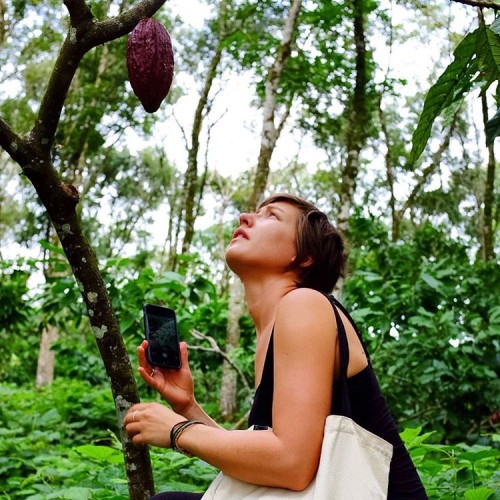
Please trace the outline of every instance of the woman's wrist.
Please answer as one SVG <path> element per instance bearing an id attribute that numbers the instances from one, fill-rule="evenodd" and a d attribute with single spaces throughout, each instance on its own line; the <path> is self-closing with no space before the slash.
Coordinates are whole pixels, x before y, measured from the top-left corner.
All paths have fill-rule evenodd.
<path id="1" fill-rule="evenodd" d="M 204 426 L 204 422 L 198 420 L 192 419 L 179 422 L 173 426 L 170 433 L 171 447 L 175 451 L 181 453 L 189 457 L 194 455 L 192 454 L 180 446 L 178 442 L 179 438 L 185 430 L 194 425 L 200 424 Z"/>
<path id="2" fill-rule="evenodd" d="M 193 396 L 186 404 L 182 405 L 171 405 L 174 412 L 186 418 L 186 419 L 195 418 L 198 413 L 197 410 L 200 408 L 199 405 Z"/>

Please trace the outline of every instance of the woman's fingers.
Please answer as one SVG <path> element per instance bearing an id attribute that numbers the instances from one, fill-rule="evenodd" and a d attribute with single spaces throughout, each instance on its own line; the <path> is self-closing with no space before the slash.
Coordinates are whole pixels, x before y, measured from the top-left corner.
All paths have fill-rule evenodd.
<path id="1" fill-rule="evenodd" d="M 140 416 L 140 412 L 145 410 L 148 407 L 149 403 L 137 403 L 130 407 L 126 414 L 124 418 L 124 424 L 132 423 L 138 421 Z"/>
<path id="2" fill-rule="evenodd" d="M 179 343 L 181 358 L 182 366 L 188 366 L 188 352 L 187 343 L 183 341 Z"/>
<path id="3" fill-rule="evenodd" d="M 147 360 L 146 351 L 148 344 L 148 343 L 145 339 L 139 346 L 137 349 L 138 357 L 140 366 L 150 370 L 151 372 L 151 368 L 148 361 Z"/>
<path id="4" fill-rule="evenodd" d="M 157 376 L 158 372 L 159 371 L 152 371 L 154 370 L 150 368 L 148 369 L 140 366 L 138 370 L 141 377 L 147 384 L 156 389 L 158 389 L 160 383 L 158 379 L 155 379 L 155 373 Z"/>
<path id="5" fill-rule="evenodd" d="M 155 403 L 138 403 L 130 408 L 125 416 L 123 423 L 126 431 L 135 444 L 147 443 L 158 446 L 167 447 L 170 445 L 169 433 L 173 424 L 178 421 L 181 417 L 162 405 Z"/>

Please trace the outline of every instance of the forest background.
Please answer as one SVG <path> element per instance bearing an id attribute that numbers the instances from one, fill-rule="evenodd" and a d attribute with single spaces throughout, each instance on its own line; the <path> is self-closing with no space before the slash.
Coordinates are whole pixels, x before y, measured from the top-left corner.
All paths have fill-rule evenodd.
<path id="1" fill-rule="evenodd" d="M 498 460 L 500 306 L 498 302 L 498 201 L 494 139 L 500 128 L 495 114 L 500 66 L 500 38 L 495 16 L 500 7 L 496 2 L 275 0 L 157 1 L 47 1 L 0 0 L 0 393 L 0 494 L 2 498 L 146 498 L 153 489 L 203 490 L 217 472 L 207 464 L 163 450 L 135 450 L 121 433 L 120 418 L 133 401 L 158 399 L 136 376 L 135 349 L 143 337 L 141 305 L 148 302 L 172 306 L 177 312 L 181 337 L 188 342 L 198 401 L 228 428 L 244 428 L 252 395 L 254 334 L 242 301 L 241 288 L 224 266 L 223 255 L 241 211 L 252 210 L 264 194 L 288 190 L 313 201 L 347 234 L 350 250 L 350 274 L 336 291 L 363 331 L 380 383 L 431 498 L 500 499 Z M 153 115 L 144 113 L 128 82 L 125 61 L 126 36 L 141 17 L 156 15 L 172 35 L 176 64 L 174 84 L 165 104 Z"/>

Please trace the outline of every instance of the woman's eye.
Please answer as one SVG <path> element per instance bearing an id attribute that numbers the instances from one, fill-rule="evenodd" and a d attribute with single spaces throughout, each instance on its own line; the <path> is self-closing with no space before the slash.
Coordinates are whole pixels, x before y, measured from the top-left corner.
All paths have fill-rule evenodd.
<path id="1" fill-rule="evenodd" d="M 277 214 L 274 212 L 269 212 L 269 217 L 273 217 L 278 218 Z"/>

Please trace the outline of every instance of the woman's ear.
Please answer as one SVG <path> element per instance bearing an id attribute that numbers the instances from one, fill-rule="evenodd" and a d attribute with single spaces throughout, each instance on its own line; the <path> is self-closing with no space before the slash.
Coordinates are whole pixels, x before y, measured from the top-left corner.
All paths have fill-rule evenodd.
<path id="1" fill-rule="evenodd" d="M 301 263 L 299 267 L 303 268 L 308 267 L 313 264 L 313 258 L 309 256 L 306 260 Z"/>

